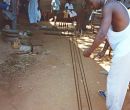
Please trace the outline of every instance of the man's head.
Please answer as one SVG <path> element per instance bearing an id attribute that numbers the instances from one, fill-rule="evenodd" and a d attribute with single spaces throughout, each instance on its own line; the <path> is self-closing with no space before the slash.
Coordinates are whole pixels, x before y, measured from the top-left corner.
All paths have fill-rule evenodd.
<path id="1" fill-rule="evenodd" d="M 90 7 L 93 9 L 101 9 L 104 3 L 104 0 L 89 0 Z"/>

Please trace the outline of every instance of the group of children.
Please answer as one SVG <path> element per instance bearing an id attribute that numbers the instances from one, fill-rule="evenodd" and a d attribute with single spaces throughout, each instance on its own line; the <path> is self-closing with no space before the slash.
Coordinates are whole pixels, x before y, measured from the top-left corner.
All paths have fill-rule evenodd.
<path id="1" fill-rule="evenodd" d="M 77 17 L 77 13 L 74 11 L 74 7 L 72 1 L 70 0 L 66 0 L 66 2 L 64 6 L 64 13 L 63 11 L 64 15 L 64 18 L 73 18 Z M 51 4 L 51 8 L 54 16 L 54 22 L 56 22 L 57 17 L 62 7 L 61 8 L 61 4 L 60 0 L 52 0 Z"/>

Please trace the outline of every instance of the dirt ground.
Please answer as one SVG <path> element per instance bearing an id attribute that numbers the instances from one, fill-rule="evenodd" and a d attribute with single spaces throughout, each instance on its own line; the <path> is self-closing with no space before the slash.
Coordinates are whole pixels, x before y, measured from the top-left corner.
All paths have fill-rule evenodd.
<path id="1" fill-rule="evenodd" d="M 92 34 L 87 34 L 84 36 L 77 38 L 71 36 L 53 35 L 48 35 L 43 32 L 43 30 L 35 30 L 31 39 L 32 44 L 42 45 L 39 50 L 41 50 L 39 54 L 23 54 L 19 55 L 15 54 L 17 50 L 11 48 L 10 43 L 4 42 L 1 37 L 0 44 L 0 103 L 0 110 L 106 110 L 105 105 L 105 100 L 97 94 L 98 90 L 106 88 L 106 76 L 107 70 L 110 64 L 110 58 L 106 57 L 102 60 L 96 59 L 94 60 L 93 58 L 101 48 L 98 49 L 92 56 L 92 58 L 83 58 L 82 53 L 83 49 L 90 45 L 92 41 Z M 130 110 L 130 93 L 129 90 L 127 96 L 123 110 Z"/>

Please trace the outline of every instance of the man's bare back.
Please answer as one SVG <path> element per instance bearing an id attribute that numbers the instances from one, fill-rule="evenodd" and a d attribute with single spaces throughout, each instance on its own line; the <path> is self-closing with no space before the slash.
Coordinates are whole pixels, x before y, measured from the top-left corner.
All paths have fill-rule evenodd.
<path id="1" fill-rule="evenodd" d="M 101 43 L 106 39 L 107 34 L 110 27 L 111 26 L 112 26 L 112 30 L 116 32 L 119 32 L 124 30 L 129 24 L 129 19 L 130 21 L 129 16 L 127 10 L 121 3 L 115 0 L 90 0 L 90 4 L 91 8 L 96 9 L 101 9 L 102 7 L 103 17 L 100 28 L 96 36 L 95 37 L 94 41 L 91 47 L 90 48 L 85 50 L 84 52 L 84 56 L 89 57 L 91 54 L 99 45 Z"/>
<path id="2" fill-rule="evenodd" d="M 114 31 L 118 32 L 124 30 L 129 24 L 129 17 L 128 13 L 126 9 L 123 5 L 123 4 L 120 3 L 120 2 L 113 0 L 107 0 L 106 4 L 104 5 L 104 9 L 107 8 L 111 9 L 110 10 L 109 13 L 112 13 L 112 20 L 111 24 L 113 28 L 113 32 Z"/>

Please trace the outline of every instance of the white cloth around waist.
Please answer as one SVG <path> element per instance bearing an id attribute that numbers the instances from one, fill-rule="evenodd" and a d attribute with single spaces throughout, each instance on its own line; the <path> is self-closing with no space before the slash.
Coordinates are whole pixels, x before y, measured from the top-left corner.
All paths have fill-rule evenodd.
<path id="1" fill-rule="evenodd" d="M 119 57 L 122 56 L 126 55 L 129 51 L 130 53 L 130 22 L 129 25 L 122 31 L 118 32 L 114 32 L 112 29 L 112 27 L 110 27 L 107 34 L 109 43 L 110 43 L 110 45 L 113 50 L 113 55 L 115 55 Z"/>
<path id="2" fill-rule="evenodd" d="M 119 57 L 124 56 L 130 52 L 130 33 L 129 35 L 130 29 L 130 10 L 129 10 L 120 2 L 124 8 L 125 8 L 128 13 L 129 19 L 129 23 L 127 27 L 122 31 L 118 32 L 114 32 L 112 29 L 112 26 L 110 26 L 110 27 L 107 34 L 109 43 L 110 43 L 110 47 L 111 46 L 113 50 L 113 54 L 115 57 Z"/>

